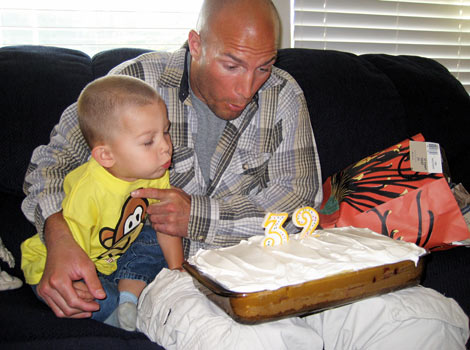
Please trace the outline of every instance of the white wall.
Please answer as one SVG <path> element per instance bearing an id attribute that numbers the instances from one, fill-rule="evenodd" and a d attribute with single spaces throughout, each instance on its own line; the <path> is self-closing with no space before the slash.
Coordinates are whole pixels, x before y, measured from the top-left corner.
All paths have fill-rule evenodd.
<path id="1" fill-rule="evenodd" d="M 286 48 L 291 47 L 291 28 L 290 24 L 291 10 L 291 3 L 294 0 L 272 0 L 277 9 L 279 14 L 281 18 L 281 39 L 280 48 Z"/>

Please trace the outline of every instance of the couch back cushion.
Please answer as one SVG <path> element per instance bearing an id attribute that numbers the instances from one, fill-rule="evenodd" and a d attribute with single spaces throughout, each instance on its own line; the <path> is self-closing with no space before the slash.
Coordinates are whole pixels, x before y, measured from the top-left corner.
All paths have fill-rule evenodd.
<path id="1" fill-rule="evenodd" d="M 277 66 L 289 72 L 297 81 L 303 90 L 306 97 L 321 162 L 323 180 L 354 162 L 399 141 L 407 128 L 404 122 L 405 114 L 399 93 L 387 76 L 373 65 L 350 53 L 326 50 L 292 49 L 280 50 Z"/>
<path id="2" fill-rule="evenodd" d="M 33 151 L 37 146 L 48 143 L 52 128 L 59 120 L 62 113 L 66 107 L 75 102 L 79 94 L 86 84 L 94 79 L 107 74 L 110 69 L 124 61 L 137 56 L 150 50 L 134 49 L 120 49 L 104 51 L 91 58 L 83 52 L 63 48 L 27 45 L 29 46 L 12 46 L 0 48 L 0 108 L 3 126 L 0 130 L 0 148 L 2 152 L 0 167 L 0 190 L 7 193 L 23 196 L 22 187 L 25 173 Z"/>
<path id="3" fill-rule="evenodd" d="M 297 81 L 303 90 L 306 97 L 320 158 L 323 179 L 343 169 L 348 165 L 416 134 L 421 132 L 427 140 L 440 143 L 444 149 L 449 162 L 452 178 L 456 182 L 462 182 L 470 188 L 470 163 L 467 158 L 470 147 L 470 139 L 466 125 L 470 116 L 470 99 L 468 94 L 459 82 L 444 67 L 434 60 L 416 56 L 394 56 L 379 54 L 358 55 L 330 50 L 290 49 L 281 49 L 276 66 L 289 72 Z"/>
<path id="4" fill-rule="evenodd" d="M 468 93 L 457 79 L 443 66 L 434 60 L 417 56 L 393 56 L 378 54 L 368 54 L 360 57 L 371 63 L 385 74 L 393 84 L 400 95 L 406 118 L 406 138 L 421 132 L 427 140 L 439 143 L 445 152 L 450 168 L 450 175 L 455 183 L 461 182 L 470 189 L 470 163 L 469 158 L 470 142 L 469 129 L 467 125 L 470 118 L 470 98 Z"/>
<path id="5" fill-rule="evenodd" d="M 144 53 L 150 52 L 152 50 L 133 48 L 120 48 L 103 51 L 96 54 L 92 59 L 92 64 L 93 74 L 95 79 L 102 76 L 106 75 L 111 69 L 115 67 L 121 63 L 138 56 Z"/>
<path id="6" fill-rule="evenodd" d="M 38 145 L 48 143 L 50 132 L 59 119 L 64 109 L 70 104 L 75 101 L 81 90 L 92 78 L 91 61 L 90 57 L 81 52 L 67 49 L 36 46 L 11 46 L 0 48 L 0 108 L 3 127 L 0 130 L 0 148 L 2 152 L 0 167 L 0 189 L 8 193 L 22 195 L 22 186 L 25 174 L 33 149 Z"/>
<path id="7" fill-rule="evenodd" d="M 276 66 L 289 72 L 298 82 L 306 97 L 319 152 L 324 179 L 358 160 L 415 134 L 421 131 L 426 139 L 440 143 L 445 148 L 454 180 L 470 186 L 470 173 L 466 155 L 470 146 L 470 140 L 463 126 L 470 115 L 470 99 L 460 83 L 443 67 L 435 61 L 420 57 L 379 55 L 375 54 L 358 56 L 353 54 L 328 50 L 280 49 Z M 0 146 L 3 152 L 0 165 L 0 190 L 11 194 L 22 195 L 23 177 L 35 146 L 48 143 L 50 132 L 65 108 L 76 100 L 81 90 L 90 81 L 103 75 L 120 63 L 149 51 L 144 49 L 132 49 L 122 48 L 100 52 L 92 58 L 82 52 L 63 48 L 36 46 L 12 46 L 0 48 L 0 108 L 4 126 L 0 132 Z"/>

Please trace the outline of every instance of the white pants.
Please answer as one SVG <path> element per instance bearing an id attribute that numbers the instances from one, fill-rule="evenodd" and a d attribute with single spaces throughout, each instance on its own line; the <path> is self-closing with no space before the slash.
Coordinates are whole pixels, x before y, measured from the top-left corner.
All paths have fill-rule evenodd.
<path id="1" fill-rule="evenodd" d="M 427 349 L 465 349 L 465 344 L 469 336 L 469 320 L 457 303 L 433 290 L 419 286 L 367 299 L 302 318 L 295 317 L 254 325 L 244 325 L 236 322 L 217 306 L 204 296 L 194 285 L 191 277 L 188 273 L 164 269 L 144 290 L 139 301 L 137 328 L 151 339 L 169 350 L 198 349 L 326 349 L 395 349 L 406 350 Z"/>

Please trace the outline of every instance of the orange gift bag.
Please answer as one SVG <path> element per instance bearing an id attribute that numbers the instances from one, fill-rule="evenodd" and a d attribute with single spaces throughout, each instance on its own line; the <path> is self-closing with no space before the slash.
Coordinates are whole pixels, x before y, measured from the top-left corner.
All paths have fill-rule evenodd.
<path id="1" fill-rule="evenodd" d="M 321 228 L 350 226 L 367 228 L 392 238 L 412 242 L 431 251 L 453 248 L 453 242 L 470 239 L 470 233 L 455 199 L 445 178 L 442 173 L 429 173 L 412 171 L 410 163 L 410 141 L 424 141 L 424 137 L 420 134 L 413 137 L 364 159 L 348 167 L 342 171 L 328 178 L 323 185 L 324 199 L 319 211 Z"/>

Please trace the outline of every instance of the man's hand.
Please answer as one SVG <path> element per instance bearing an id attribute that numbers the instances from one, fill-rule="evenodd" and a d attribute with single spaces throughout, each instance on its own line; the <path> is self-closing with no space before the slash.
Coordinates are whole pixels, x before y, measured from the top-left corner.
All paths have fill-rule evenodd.
<path id="1" fill-rule="evenodd" d="M 158 201 L 160 202 L 150 205 L 147 211 L 153 228 L 158 232 L 175 236 L 186 237 L 187 233 L 190 214 L 191 202 L 191 197 L 182 190 L 178 188 L 166 189 L 159 189 L 147 188 L 145 189 L 139 189 L 132 192 L 132 197 L 149 198 L 160 200 Z"/>
<path id="2" fill-rule="evenodd" d="M 90 317 L 92 312 L 99 310 L 99 304 L 93 299 L 104 299 L 106 295 L 97 276 L 94 264 L 73 238 L 61 213 L 56 213 L 47 219 L 45 227 L 45 238 L 47 250 L 47 258 L 44 272 L 41 280 L 37 287 L 37 293 L 48 305 L 58 317 L 75 318 L 83 318 Z M 82 284 L 76 284 L 79 280 L 83 280 Z"/>

